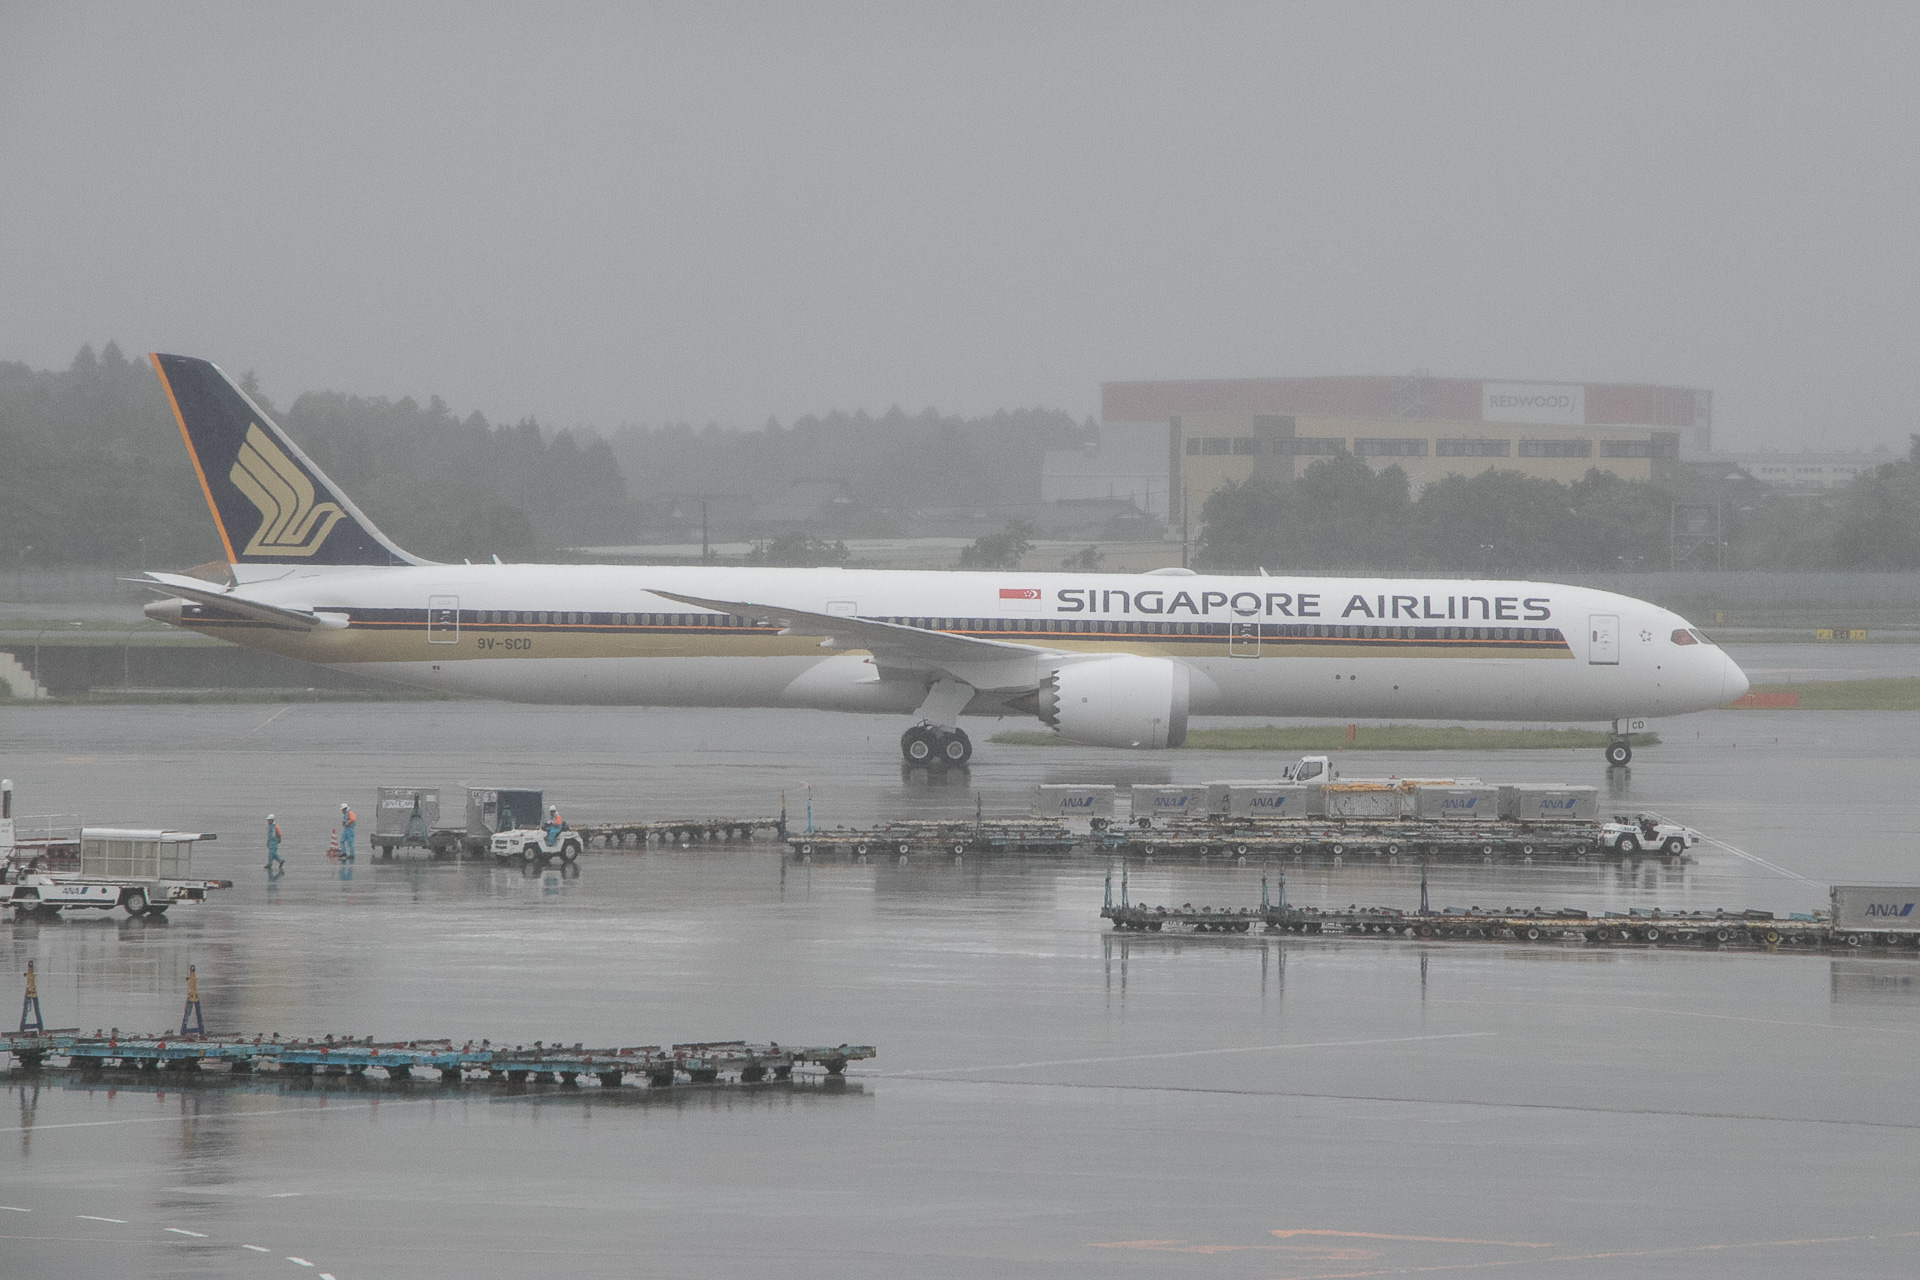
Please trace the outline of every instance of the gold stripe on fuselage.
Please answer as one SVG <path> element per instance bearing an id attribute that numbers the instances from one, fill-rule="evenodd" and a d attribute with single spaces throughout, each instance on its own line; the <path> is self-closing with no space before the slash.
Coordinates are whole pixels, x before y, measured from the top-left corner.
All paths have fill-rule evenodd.
<path id="1" fill-rule="evenodd" d="M 438 632 L 419 622 L 356 621 L 343 630 L 294 631 L 242 619 L 184 618 L 181 625 L 205 634 L 289 657 L 322 664 L 560 658 L 684 658 L 824 656 L 865 651 L 855 648 L 822 650 L 818 637 L 781 634 L 775 629 L 568 625 L 463 625 L 456 631 Z M 1238 652 L 1251 641 L 1234 642 L 1223 636 L 1070 636 L 1036 632 L 994 631 L 969 634 L 1074 653 L 1117 654 L 1194 659 L 1381 658 L 1566 660 L 1573 656 L 1564 642 L 1478 642 L 1470 640 L 1271 638 L 1261 641 L 1257 655 Z"/>

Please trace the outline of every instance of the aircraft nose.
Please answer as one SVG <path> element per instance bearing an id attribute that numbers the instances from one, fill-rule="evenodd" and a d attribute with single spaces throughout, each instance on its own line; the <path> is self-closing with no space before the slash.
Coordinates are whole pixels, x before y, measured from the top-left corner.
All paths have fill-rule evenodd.
<path id="1" fill-rule="evenodd" d="M 1729 703 L 1745 695 L 1750 687 L 1750 681 L 1738 664 L 1723 652 L 1722 705 Z"/>

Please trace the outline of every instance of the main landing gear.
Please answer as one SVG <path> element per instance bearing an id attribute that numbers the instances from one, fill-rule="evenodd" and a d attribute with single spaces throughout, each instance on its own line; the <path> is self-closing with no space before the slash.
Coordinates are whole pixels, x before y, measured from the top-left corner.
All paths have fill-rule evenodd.
<path id="1" fill-rule="evenodd" d="M 937 726 L 929 722 L 923 722 L 905 731 L 901 740 L 901 749 L 904 760 L 910 765 L 962 766 L 967 764 L 973 752 L 972 744 L 965 732 L 959 729 Z"/>
<path id="2" fill-rule="evenodd" d="M 1604 752 L 1608 767 L 1623 767 L 1629 764 L 1632 758 L 1632 751 L 1629 737 L 1621 732 L 1620 722 L 1616 719 L 1612 725 L 1612 739 Z"/>

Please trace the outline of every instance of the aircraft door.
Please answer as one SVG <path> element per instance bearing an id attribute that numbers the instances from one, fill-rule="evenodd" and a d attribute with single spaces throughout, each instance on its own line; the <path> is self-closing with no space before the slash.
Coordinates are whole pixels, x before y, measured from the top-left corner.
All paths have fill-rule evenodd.
<path id="1" fill-rule="evenodd" d="M 1618 637 L 1619 631 L 1619 619 L 1617 615 L 1591 615 L 1589 629 L 1589 665 L 1619 665 Z"/>
<path id="2" fill-rule="evenodd" d="M 1230 623 L 1229 646 L 1229 657 L 1257 658 L 1260 652 L 1261 634 L 1261 623 L 1254 620 L 1235 619 Z"/>
<path id="3" fill-rule="evenodd" d="M 436 644 L 454 644 L 458 642 L 459 602 L 457 596 L 429 596 L 428 609 L 428 642 Z"/>

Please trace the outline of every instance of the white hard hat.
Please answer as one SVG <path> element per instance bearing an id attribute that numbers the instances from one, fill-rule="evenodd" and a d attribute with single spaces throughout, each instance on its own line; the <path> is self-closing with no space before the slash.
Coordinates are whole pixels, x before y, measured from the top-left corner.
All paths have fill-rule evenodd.
<path id="1" fill-rule="evenodd" d="M 276 815 L 272 814 L 267 815 L 267 820 L 271 822 L 275 820 L 275 816 Z"/>
<path id="2" fill-rule="evenodd" d="M 344 811 L 350 807 L 344 802 L 339 807 Z"/>

